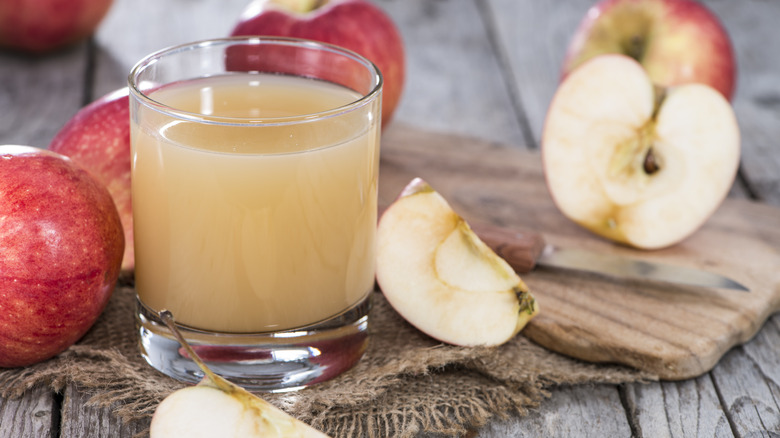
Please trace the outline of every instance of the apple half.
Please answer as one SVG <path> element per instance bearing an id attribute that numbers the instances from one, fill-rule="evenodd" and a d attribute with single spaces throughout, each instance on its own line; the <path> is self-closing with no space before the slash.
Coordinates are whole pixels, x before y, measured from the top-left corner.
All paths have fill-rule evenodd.
<path id="1" fill-rule="evenodd" d="M 399 197 L 384 213 L 379 222 L 377 236 L 377 282 L 391 306 L 407 321 L 426 334 L 443 342 L 464 346 L 490 346 L 502 344 L 516 335 L 538 312 L 538 307 L 528 288 L 507 262 L 495 254 L 471 229 L 464 219 L 454 212 L 445 199 L 421 179 L 415 178 L 403 191 Z"/>
<path id="2" fill-rule="evenodd" d="M 736 175 L 740 157 L 740 136 L 736 118 L 729 102 L 716 90 L 704 84 L 688 84 L 667 88 L 655 87 L 640 64 L 625 55 L 601 55 L 587 62 L 573 72 L 562 82 L 549 107 L 542 137 L 542 158 L 547 185 L 558 208 L 570 219 L 595 233 L 618 242 L 644 249 L 662 248 L 679 242 L 697 230 L 717 208 L 727 195 Z"/>

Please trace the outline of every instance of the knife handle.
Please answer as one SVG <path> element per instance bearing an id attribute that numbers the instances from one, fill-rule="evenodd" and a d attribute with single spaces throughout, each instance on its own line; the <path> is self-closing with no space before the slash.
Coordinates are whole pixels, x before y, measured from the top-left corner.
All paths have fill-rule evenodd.
<path id="1" fill-rule="evenodd" d="M 471 224 L 472 229 L 480 239 L 509 264 L 517 273 L 526 273 L 533 269 L 545 245 L 542 235 L 534 231 L 526 229 L 513 229 L 487 224 Z"/>

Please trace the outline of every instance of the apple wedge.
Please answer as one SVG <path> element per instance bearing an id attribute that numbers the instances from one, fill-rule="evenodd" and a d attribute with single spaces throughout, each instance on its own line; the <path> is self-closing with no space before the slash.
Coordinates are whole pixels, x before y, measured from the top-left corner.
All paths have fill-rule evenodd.
<path id="1" fill-rule="evenodd" d="M 556 205 L 568 218 L 599 235 L 637 248 L 654 249 L 673 245 L 696 231 L 711 215 L 725 198 L 734 181 L 740 158 L 740 136 L 736 118 L 729 102 L 713 88 L 700 84 L 688 84 L 667 88 L 655 87 L 640 64 L 625 55 L 601 55 L 587 62 L 573 72 L 562 82 L 549 107 L 542 137 L 542 155 L 545 178 Z"/>
<path id="2" fill-rule="evenodd" d="M 190 357 L 194 360 L 204 373 L 204 379 L 196 385 L 177 390 L 166 397 L 156 408 L 150 424 L 150 438 L 176 438 L 222 437 L 265 438 L 275 437 L 282 438 L 328 438 L 324 434 L 291 416 L 255 395 L 217 375 L 209 369 L 180 333 L 174 323 L 172 314 L 168 311 L 161 311 L 160 316 Z"/>
<path id="3" fill-rule="evenodd" d="M 431 337 L 450 344 L 466 346 L 490 346 L 502 344 L 517 334 L 538 311 L 538 307 L 528 288 L 510 266 L 477 237 L 463 218 L 454 212 L 445 199 L 422 180 L 418 178 L 409 183 L 395 202 L 385 211 L 379 222 L 377 236 L 377 282 L 391 306 L 411 324 Z"/>

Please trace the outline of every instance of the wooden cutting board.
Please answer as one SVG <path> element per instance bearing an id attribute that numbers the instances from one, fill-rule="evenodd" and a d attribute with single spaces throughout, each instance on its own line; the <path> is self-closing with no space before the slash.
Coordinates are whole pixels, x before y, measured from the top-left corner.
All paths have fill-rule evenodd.
<path id="1" fill-rule="evenodd" d="M 420 177 L 426 180 L 450 202 L 454 209 L 470 222 L 487 222 L 501 226 L 533 228 L 542 233 L 548 242 L 563 247 L 580 248 L 641 259 L 704 269 L 730 277 L 751 289 L 749 293 L 734 291 L 615 280 L 604 277 L 540 268 L 523 276 L 540 304 L 541 312 L 523 331 L 524 335 L 549 349 L 587 361 L 620 363 L 653 373 L 664 379 L 675 380 L 693 377 L 709 371 L 730 348 L 750 340 L 780 303 L 780 209 L 740 199 L 729 198 L 698 232 L 671 248 L 653 251 L 635 250 L 601 239 L 568 220 L 557 210 L 546 188 L 538 153 L 461 137 L 420 131 L 401 125 L 393 125 L 383 134 L 380 173 L 380 206 L 388 206 L 412 178 Z"/>

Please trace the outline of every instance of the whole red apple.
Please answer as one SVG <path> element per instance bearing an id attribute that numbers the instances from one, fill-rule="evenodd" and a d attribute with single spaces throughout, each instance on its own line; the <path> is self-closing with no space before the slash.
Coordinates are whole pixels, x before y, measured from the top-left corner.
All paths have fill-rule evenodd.
<path id="1" fill-rule="evenodd" d="M 112 4 L 112 0 L 1 0 L 0 5 L 0 46 L 30 52 L 40 53 L 60 48 L 79 41 L 91 35 L 100 23 Z"/>
<path id="2" fill-rule="evenodd" d="M 383 95 L 382 120 L 385 125 L 390 121 L 401 97 L 405 79 L 405 54 L 403 41 L 395 24 L 385 12 L 367 0 L 254 0 L 243 12 L 239 22 L 231 33 L 232 36 L 249 35 L 281 36 L 308 39 L 333 44 L 353 51 L 372 61 L 380 70 L 384 78 Z"/>
<path id="3" fill-rule="evenodd" d="M 713 87 L 730 100 L 734 92 L 736 80 L 736 62 L 728 33 L 719 20 L 705 5 L 693 0 L 601 0 L 588 11 L 570 43 L 562 69 L 563 76 L 595 56 L 608 53 L 626 54 L 638 61 L 648 73 L 652 81 L 657 85 L 668 86 L 690 83 L 702 83 Z"/>
<path id="4" fill-rule="evenodd" d="M 122 230 L 117 211 L 107 190 L 88 173 L 68 158 L 56 153 L 32 147 L 4 145 L 0 149 L 0 271 L 0 367 L 20 367 L 43 361 L 63 351 L 80 339 L 96 321 L 108 302 L 119 274 L 124 242 Z"/>
<path id="5" fill-rule="evenodd" d="M 134 268 L 133 224 L 130 177 L 131 173 L 131 161 L 129 123 L 129 100 L 127 88 L 123 88 L 105 95 L 78 111 L 61 129 L 54 137 L 48 149 L 67 156 L 91 173 L 97 180 L 107 188 L 113 199 L 120 216 L 125 236 L 125 248 L 122 266 L 123 272 L 131 272 Z"/>

